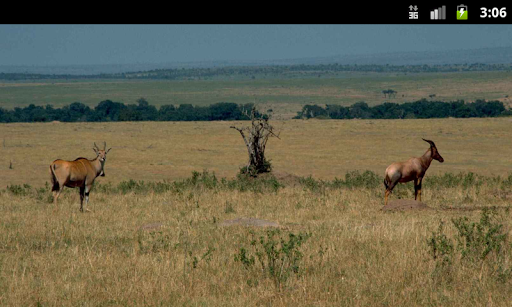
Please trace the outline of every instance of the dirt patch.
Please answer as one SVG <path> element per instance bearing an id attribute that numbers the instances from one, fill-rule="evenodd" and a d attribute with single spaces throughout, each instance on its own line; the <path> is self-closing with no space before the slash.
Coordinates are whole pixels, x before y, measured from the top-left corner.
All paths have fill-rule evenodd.
<path id="1" fill-rule="evenodd" d="M 253 218 L 236 218 L 238 219 L 227 220 L 220 223 L 219 225 L 223 227 L 228 226 L 243 226 L 264 227 L 281 227 L 278 223 L 271 221 Z"/>
<path id="2" fill-rule="evenodd" d="M 424 203 L 413 200 L 398 199 L 400 200 L 392 200 L 388 202 L 389 203 L 380 210 L 390 212 L 397 211 L 402 211 L 427 210 L 432 209 L 429 207 Z"/>

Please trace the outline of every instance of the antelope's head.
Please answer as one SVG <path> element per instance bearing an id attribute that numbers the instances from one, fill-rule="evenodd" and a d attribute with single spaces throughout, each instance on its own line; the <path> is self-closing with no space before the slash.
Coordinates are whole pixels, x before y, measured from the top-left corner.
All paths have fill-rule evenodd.
<path id="1" fill-rule="evenodd" d="M 112 149 L 110 147 L 107 151 L 106 148 L 106 142 L 104 142 L 104 147 L 105 148 L 101 149 L 94 143 L 94 145 L 93 149 L 97 156 L 96 158 L 101 162 L 101 167 L 102 167 L 101 171 L 100 176 L 105 176 L 104 167 L 105 162 L 107 153 Z"/>
<path id="2" fill-rule="evenodd" d="M 431 154 L 432 159 L 434 159 L 442 163 L 444 162 L 444 158 L 440 155 L 438 150 L 434 142 L 430 140 L 422 139 L 425 141 L 429 143 L 430 144 Z"/>

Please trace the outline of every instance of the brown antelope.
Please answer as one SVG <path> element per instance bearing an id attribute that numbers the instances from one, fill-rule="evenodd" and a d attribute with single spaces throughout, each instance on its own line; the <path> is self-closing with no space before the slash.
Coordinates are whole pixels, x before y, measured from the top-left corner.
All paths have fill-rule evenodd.
<path id="1" fill-rule="evenodd" d="M 422 180 L 433 159 L 443 163 L 444 160 L 438 151 L 433 141 L 422 139 L 430 144 L 430 148 L 426 151 L 424 155 L 420 157 L 414 157 L 404 162 L 396 162 L 387 167 L 385 174 L 384 184 L 386 188 L 385 195 L 385 205 L 387 205 L 389 195 L 398 182 L 403 183 L 414 180 L 415 196 L 415 200 L 421 201 L 421 188 Z"/>
<path id="2" fill-rule="evenodd" d="M 86 207 L 88 205 L 89 193 L 96 177 L 101 176 L 105 176 L 104 167 L 106 156 L 110 149 L 106 150 L 106 141 L 104 144 L 104 149 L 99 149 L 95 142 L 93 149 L 97 155 L 95 159 L 91 160 L 82 157 L 78 158 L 73 161 L 55 160 L 50 166 L 51 180 L 53 185 L 52 189 L 55 206 L 57 204 L 57 200 L 65 185 L 66 186 L 71 188 L 80 187 L 80 211 L 83 212 L 83 203 L 85 198 Z"/>

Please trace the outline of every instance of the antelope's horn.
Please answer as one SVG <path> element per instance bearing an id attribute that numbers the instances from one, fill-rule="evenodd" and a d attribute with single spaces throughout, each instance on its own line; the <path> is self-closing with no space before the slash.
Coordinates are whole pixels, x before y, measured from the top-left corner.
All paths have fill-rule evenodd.
<path id="1" fill-rule="evenodd" d="M 106 150 L 106 142 L 104 142 L 104 150 Z"/>
<path id="2" fill-rule="evenodd" d="M 94 141 L 94 146 L 98 151 L 99 149 L 99 148 Z"/>
<path id="3" fill-rule="evenodd" d="M 436 147 L 433 141 L 424 139 L 422 138 L 425 142 L 428 142 L 431 146 Z"/>

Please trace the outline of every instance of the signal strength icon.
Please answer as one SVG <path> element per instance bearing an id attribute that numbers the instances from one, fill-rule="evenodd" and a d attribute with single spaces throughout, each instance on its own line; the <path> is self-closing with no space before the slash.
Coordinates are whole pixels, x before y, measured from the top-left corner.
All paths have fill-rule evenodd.
<path id="1" fill-rule="evenodd" d="M 446 6 L 442 6 L 432 11 L 430 11 L 430 19 L 433 20 L 445 20 L 446 18 Z"/>

